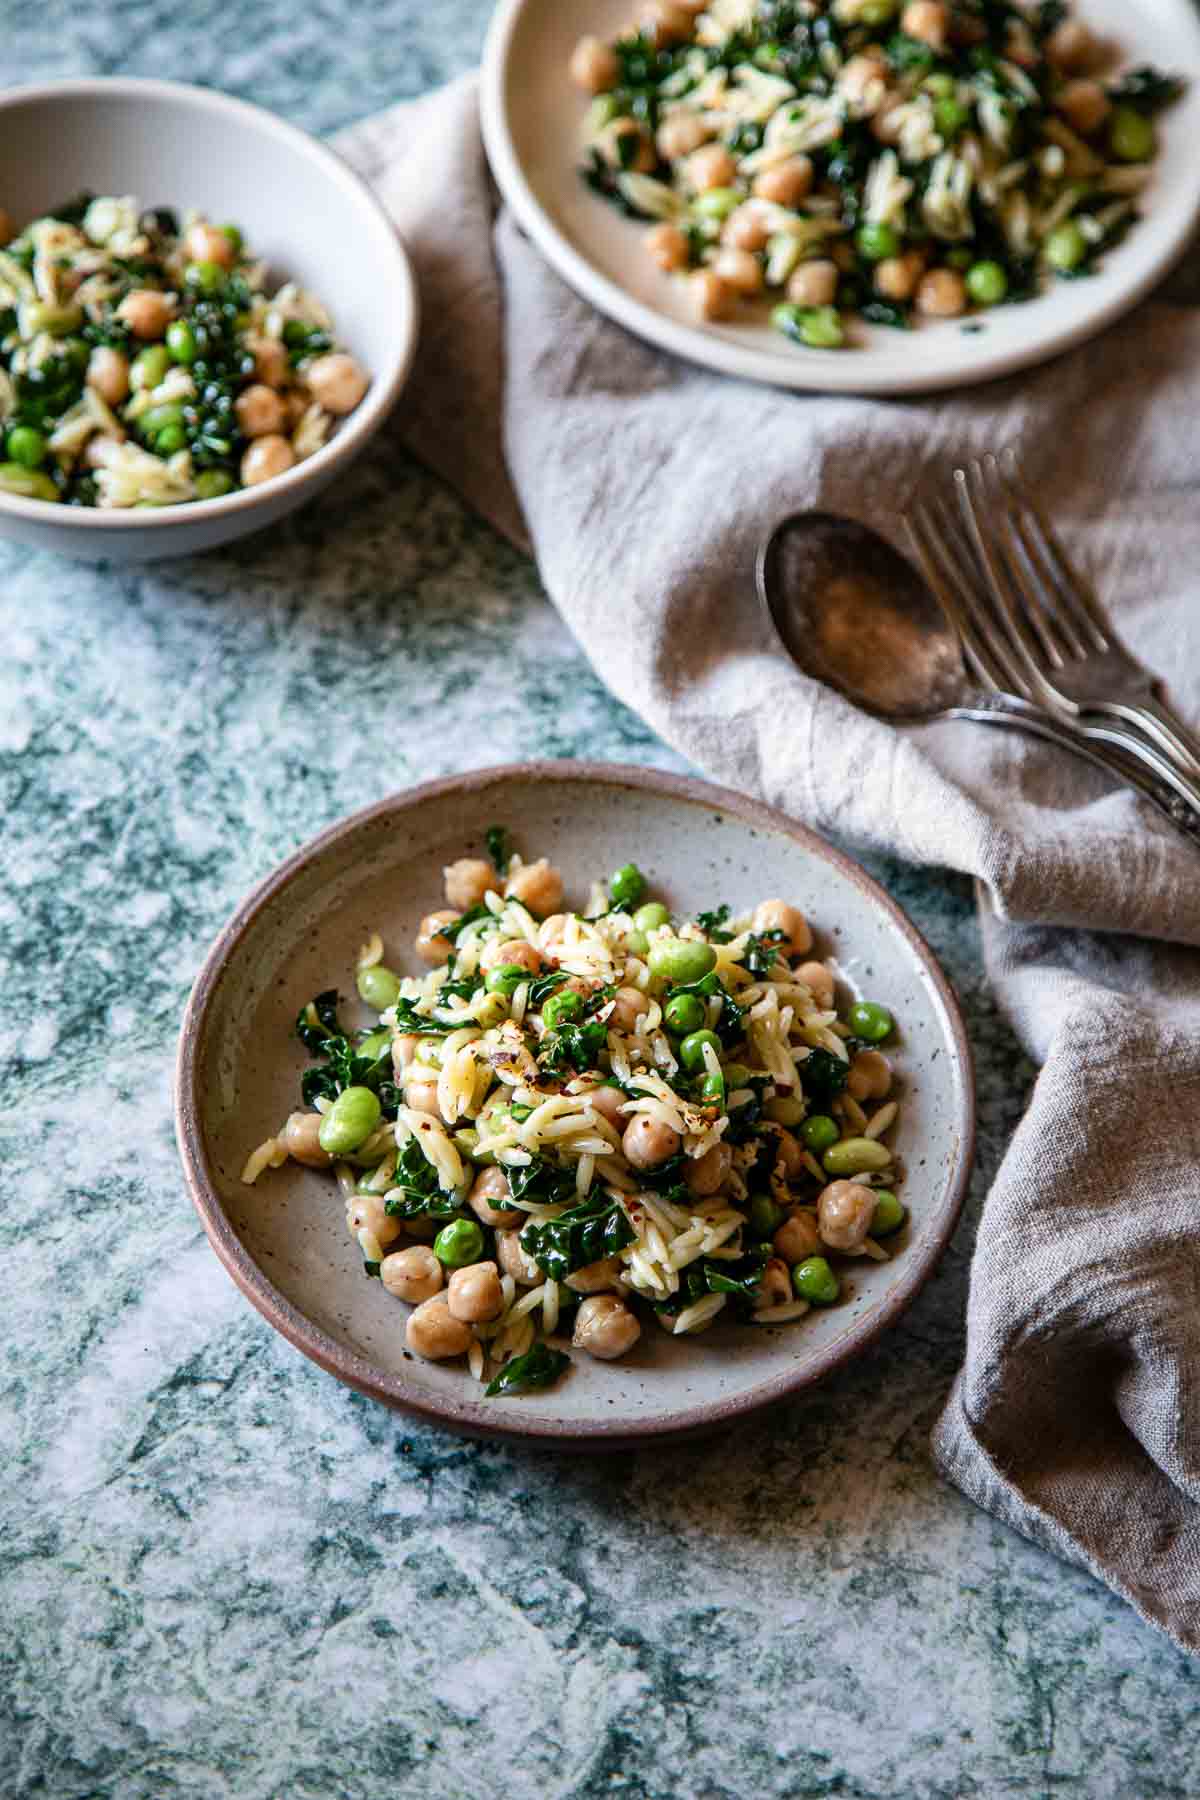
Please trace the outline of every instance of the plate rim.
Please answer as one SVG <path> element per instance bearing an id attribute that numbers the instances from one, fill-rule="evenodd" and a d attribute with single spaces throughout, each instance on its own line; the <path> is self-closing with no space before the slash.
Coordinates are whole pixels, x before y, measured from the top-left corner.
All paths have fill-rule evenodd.
<path id="1" fill-rule="evenodd" d="M 1181 259 L 1200 222 L 1200 180 L 1176 228 L 1142 273 L 1081 319 L 1066 320 L 1033 343 L 981 354 L 980 368 L 914 375 L 901 368 L 872 376 L 864 365 L 843 357 L 842 362 L 796 359 L 736 343 L 681 323 L 637 298 L 594 266 L 559 229 L 539 201 L 525 173 L 508 124 L 506 91 L 510 52 L 523 11 L 539 0 L 499 0 L 485 37 L 479 88 L 481 136 L 496 185 L 523 228 L 558 275 L 583 299 L 644 342 L 711 371 L 790 391 L 864 397 L 917 396 L 980 386 L 1046 363 L 1094 338 L 1136 307 Z"/>
<path id="2" fill-rule="evenodd" d="M 294 851 L 247 894 L 214 940 L 199 971 L 184 1010 L 176 1061 L 173 1098 L 175 1134 L 187 1186 L 209 1243 L 238 1288 L 272 1327 L 303 1355 L 340 1381 L 391 1408 L 462 1435 L 567 1450 L 616 1450 L 704 1435 L 812 1386 L 862 1352 L 903 1315 L 935 1271 L 958 1224 L 975 1158 L 976 1104 L 974 1059 L 958 999 L 929 944 L 896 901 L 856 860 L 777 808 L 700 778 L 634 765 L 575 759 L 541 760 L 480 768 L 406 787 L 338 819 Z M 957 1145 L 932 1233 L 890 1294 L 830 1346 L 795 1371 L 774 1376 L 744 1393 L 693 1405 L 671 1415 L 669 1422 L 597 1419 L 584 1426 L 530 1412 L 528 1424 L 497 1421 L 480 1397 L 431 1401 L 407 1390 L 402 1379 L 340 1344 L 275 1288 L 232 1227 L 219 1197 L 202 1128 L 199 1082 L 213 1003 L 227 965 L 260 913 L 317 858 L 376 822 L 451 795 L 480 793 L 514 779 L 535 783 L 539 777 L 587 785 L 602 782 L 716 808 L 751 825 L 790 837 L 799 848 L 833 866 L 883 909 L 894 929 L 907 941 L 930 981 L 947 1027 L 958 1071 Z"/>

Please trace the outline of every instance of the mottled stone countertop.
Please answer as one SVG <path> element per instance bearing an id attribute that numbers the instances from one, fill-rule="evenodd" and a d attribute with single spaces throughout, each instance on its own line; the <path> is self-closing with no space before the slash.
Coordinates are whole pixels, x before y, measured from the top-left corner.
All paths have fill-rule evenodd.
<path id="1" fill-rule="evenodd" d="M 898 1330 L 821 1391 L 707 1445 L 593 1461 L 469 1444 L 387 1414 L 300 1359 L 241 1299 L 207 1247 L 184 1189 L 169 1122 L 172 1058 L 182 1003 L 205 948 L 239 897 L 301 840 L 351 807 L 431 774 L 537 752 L 678 764 L 599 684 L 541 593 L 535 571 L 419 468 L 380 448 L 299 519 L 231 551 L 142 573 L 80 567 L 0 544 L 0 772 L 4 825 L 0 914 L 3 1380 L 0 1423 L 0 1796 L 301 1800 L 403 1795 L 739 1800 L 751 1796 L 1080 1796 L 1133 1800 L 1195 1794 L 1200 1672 L 1091 1579 L 1018 1540 L 937 1481 L 926 1436 L 958 1361 L 974 1216 L 1033 1077 L 985 991 L 970 893 L 961 880 L 873 863 L 936 946 L 965 1000 L 980 1071 L 981 1157 L 970 1209 L 941 1272 Z M 259 100 L 322 133 L 460 71 L 478 58 L 487 0 L 192 4 L 0 0 L 0 82 L 113 70 L 201 80 Z M 483 686 L 501 664 L 519 701 L 484 718 Z M 339 719 L 389 716 L 366 761 Z"/>

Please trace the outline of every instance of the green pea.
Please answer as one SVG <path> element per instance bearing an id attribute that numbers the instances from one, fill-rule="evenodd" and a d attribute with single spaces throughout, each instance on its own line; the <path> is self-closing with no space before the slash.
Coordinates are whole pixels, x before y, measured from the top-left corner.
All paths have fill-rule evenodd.
<path id="1" fill-rule="evenodd" d="M 1128 105 L 1118 105 L 1113 111 L 1108 124 L 1108 143 L 1112 155 L 1121 162 L 1136 163 L 1150 161 L 1156 152 L 1156 135 L 1154 126 L 1146 116 Z"/>
<path id="2" fill-rule="evenodd" d="M 391 1033 L 386 1027 L 367 1035 L 358 1047 L 357 1054 L 376 1060 L 390 1048 L 391 1040 Z"/>
<path id="3" fill-rule="evenodd" d="M 860 255 L 867 261 L 877 262 L 897 256 L 900 249 L 900 238 L 894 229 L 886 224 L 868 221 L 861 225 L 856 234 L 855 241 Z"/>
<path id="4" fill-rule="evenodd" d="M 171 358 L 164 345 L 157 344 L 143 348 L 132 361 L 130 372 L 130 380 L 133 390 L 139 391 L 158 387 L 165 378 L 171 366 Z"/>
<path id="5" fill-rule="evenodd" d="M 689 984 L 700 980 L 715 967 L 717 956 L 711 945 L 694 941 L 675 938 L 664 938 L 656 941 L 650 948 L 648 955 L 649 967 L 652 975 L 675 984 Z"/>
<path id="6" fill-rule="evenodd" d="M 694 210 L 702 216 L 716 220 L 723 220 L 742 203 L 744 196 L 740 191 L 732 188 L 712 188 L 698 195 L 693 203 Z"/>
<path id="7" fill-rule="evenodd" d="M 636 864 L 631 862 L 618 868 L 611 877 L 610 886 L 610 896 L 612 903 L 625 909 L 637 905 L 645 891 L 646 884 L 644 876 Z"/>
<path id="8" fill-rule="evenodd" d="M 236 484 L 233 477 L 228 471 L 221 469 L 208 469 L 199 472 L 193 481 L 197 499 L 208 500 L 221 497 L 233 491 Z"/>
<path id="9" fill-rule="evenodd" d="M 921 84 L 922 89 L 936 99 L 951 98 L 956 94 L 957 83 L 954 77 L 945 72 L 933 72 L 924 79 Z"/>
<path id="10" fill-rule="evenodd" d="M 48 450 L 46 438 L 40 431 L 28 426 L 17 426 L 10 431 L 7 438 L 7 450 L 10 460 L 28 469 L 37 469 L 44 463 Z"/>
<path id="11" fill-rule="evenodd" d="M 815 1114 L 804 1120 L 800 1128 L 800 1135 L 805 1145 L 819 1155 L 838 1142 L 840 1134 L 839 1127 L 833 1118 L 826 1115 Z"/>
<path id="12" fill-rule="evenodd" d="M 988 306 L 997 304 L 1004 300 L 1008 289 L 1008 280 L 1005 269 L 996 261 L 982 261 L 973 264 L 966 273 L 965 284 L 969 296 L 977 305 Z"/>
<path id="13" fill-rule="evenodd" d="M 484 1249 L 484 1237 L 480 1226 L 473 1220 L 458 1219 L 448 1224 L 438 1233 L 433 1245 L 434 1254 L 445 1267 L 452 1269 L 465 1267 L 480 1260 Z"/>
<path id="14" fill-rule="evenodd" d="M 673 996 L 664 1007 L 664 1019 L 668 1030 L 675 1035 L 684 1036 L 697 1031 L 703 1026 L 706 1016 L 705 1006 L 698 996 L 686 993 Z"/>
<path id="15" fill-rule="evenodd" d="M 781 303 L 773 308 L 770 317 L 773 328 L 796 341 L 813 348 L 838 348 L 844 343 L 844 334 L 839 314 L 834 306 L 804 307 L 791 303 Z"/>
<path id="16" fill-rule="evenodd" d="M 855 1035 L 871 1043 L 881 1043 L 890 1036 L 894 1028 L 894 1021 L 889 1011 L 880 1004 L 869 1001 L 859 1001 L 851 1007 L 848 1016 L 848 1022 Z"/>
<path id="17" fill-rule="evenodd" d="M 500 965 L 487 972 L 484 983 L 487 993 L 511 996 L 521 983 L 530 979 L 529 971 L 517 965 Z"/>
<path id="18" fill-rule="evenodd" d="M 643 957 L 647 954 L 649 947 L 649 940 L 644 932 L 635 929 L 627 934 L 625 944 L 628 951 L 635 956 Z"/>
<path id="19" fill-rule="evenodd" d="M 701 1085 L 701 1097 L 704 1102 L 723 1105 L 725 1097 L 725 1085 L 723 1076 L 719 1074 L 706 1075 Z"/>
<path id="20" fill-rule="evenodd" d="M 183 450 L 187 444 L 187 435 L 181 424 L 169 424 L 156 434 L 152 447 L 157 454 L 164 458 Z"/>
<path id="21" fill-rule="evenodd" d="M 176 319 L 168 326 L 165 336 L 166 347 L 173 361 L 178 364 L 190 366 L 196 359 L 198 349 L 196 336 L 192 326 L 186 319 Z"/>
<path id="22" fill-rule="evenodd" d="M 634 915 L 634 924 L 637 929 L 647 933 L 669 923 L 670 916 L 668 908 L 662 902 L 649 902 L 640 906 Z"/>
<path id="23" fill-rule="evenodd" d="M 704 1048 L 709 1045 L 719 1054 L 720 1042 L 715 1033 L 708 1029 L 700 1029 L 693 1032 L 684 1038 L 679 1048 L 679 1055 L 685 1069 L 691 1072 L 697 1072 L 705 1067 Z"/>
<path id="24" fill-rule="evenodd" d="M 825 1150 L 821 1160 L 826 1171 L 836 1177 L 845 1177 L 870 1172 L 877 1172 L 891 1165 L 893 1155 L 886 1146 L 875 1140 L 860 1137 L 846 1139 Z"/>
<path id="25" fill-rule="evenodd" d="M 356 983 L 360 998 L 377 1012 L 381 1012 L 395 1005 L 400 993 L 400 978 L 396 973 L 382 964 L 376 964 L 359 970 L 357 974 Z"/>
<path id="26" fill-rule="evenodd" d="M 240 257 L 244 246 L 243 234 L 237 225 L 230 223 L 218 227 L 229 243 L 236 257 Z"/>
<path id="27" fill-rule="evenodd" d="M 897 1231 L 906 1219 L 906 1208 L 893 1191 L 885 1189 L 876 1190 L 876 1207 L 872 1218 L 871 1233 L 872 1237 L 881 1237 L 889 1235 Z"/>
<path id="28" fill-rule="evenodd" d="M 751 1071 L 746 1065 L 736 1062 L 732 1062 L 725 1065 L 723 1072 L 727 1090 L 732 1091 L 745 1087 L 751 1078 Z"/>
<path id="29" fill-rule="evenodd" d="M 548 1027 L 553 1029 L 561 1025 L 575 1021 L 582 1015 L 583 1003 L 581 996 L 572 990 L 566 989 L 555 993 L 546 1000 L 542 1009 L 543 1020 Z"/>
<path id="30" fill-rule="evenodd" d="M 350 1154 L 368 1139 L 378 1126 L 381 1115 L 380 1099 L 372 1090 L 364 1087 L 351 1086 L 343 1090 L 323 1118 L 318 1133 L 319 1145 L 331 1155 L 336 1156 Z"/>
<path id="31" fill-rule="evenodd" d="M 785 1217 L 782 1208 L 768 1195 L 758 1194 L 751 1199 L 748 1215 L 752 1232 L 759 1239 L 771 1238 Z"/>
<path id="32" fill-rule="evenodd" d="M 830 1305 L 838 1299 L 841 1285 L 825 1257 L 812 1256 L 795 1265 L 792 1270 L 792 1283 L 797 1296 L 817 1305 Z"/>
<path id="33" fill-rule="evenodd" d="M 2 462 L 0 466 L 0 490 L 18 497 L 31 498 L 47 501 L 59 501 L 59 492 L 49 475 L 40 470 L 31 470 L 16 462 Z"/>
<path id="34" fill-rule="evenodd" d="M 184 278 L 188 287 L 207 297 L 216 296 L 223 288 L 226 281 L 226 272 L 219 264 L 209 261 L 199 261 L 187 265 L 184 272 Z"/>
<path id="35" fill-rule="evenodd" d="M 937 130 L 944 140 L 952 140 L 961 132 L 968 122 L 969 110 L 954 97 L 936 99 L 934 103 L 934 119 Z"/>
<path id="36" fill-rule="evenodd" d="M 149 408 L 141 414 L 137 421 L 139 429 L 144 436 L 154 436 L 169 426 L 182 425 L 184 416 L 182 404 L 172 402 L 166 402 Z"/>
<path id="37" fill-rule="evenodd" d="M 1087 257 L 1088 244 L 1078 225 L 1072 221 L 1066 221 L 1050 233 L 1043 246 L 1043 254 L 1051 267 L 1061 272 L 1071 272 Z"/>

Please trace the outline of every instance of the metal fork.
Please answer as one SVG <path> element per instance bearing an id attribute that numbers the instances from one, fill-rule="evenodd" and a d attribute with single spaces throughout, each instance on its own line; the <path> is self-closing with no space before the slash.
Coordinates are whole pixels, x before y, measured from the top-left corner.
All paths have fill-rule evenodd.
<path id="1" fill-rule="evenodd" d="M 1127 721 L 1161 749 L 1187 775 L 1200 781 L 1200 742 L 1156 695 L 1157 678 L 1134 658 L 1117 637 L 1084 580 L 1072 566 L 1050 524 L 1031 497 L 1012 459 L 988 455 L 954 471 L 960 508 L 1012 650 L 1025 676 L 1020 692 L 1068 718 L 1096 712 Z"/>

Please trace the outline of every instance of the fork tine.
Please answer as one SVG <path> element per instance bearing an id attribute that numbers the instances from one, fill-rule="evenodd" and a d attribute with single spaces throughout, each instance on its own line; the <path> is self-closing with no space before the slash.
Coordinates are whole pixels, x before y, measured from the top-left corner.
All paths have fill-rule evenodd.
<path id="1" fill-rule="evenodd" d="M 1031 587 L 1028 558 L 1023 555 L 1024 547 L 1015 529 L 1015 510 L 997 460 L 989 455 L 969 465 L 982 506 L 986 506 L 994 547 L 1002 557 L 1014 601 L 1023 608 L 1050 668 L 1058 668 L 1068 659 L 1086 654 L 1086 647 L 1064 621 L 1056 605 L 1054 584 L 1037 586 L 1036 576 Z"/>
<path id="2" fill-rule="evenodd" d="M 976 600 L 949 546 L 952 534 L 945 528 L 952 515 L 932 499 L 917 504 L 904 518 L 904 524 L 928 585 L 957 637 L 976 676 L 1000 692 L 1011 686 L 1010 673 L 1002 656 L 993 655 L 987 637 L 980 631 L 976 617 Z"/>
<path id="3" fill-rule="evenodd" d="M 1105 651 L 1116 641 L 1090 586 L 1070 561 L 1050 523 L 1032 495 L 1011 450 L 999 463 L 1000 474 L 1014 505 L 1014 521 L 1029 559 L 1040 566 L 1042 578 L 1056 589 L 1087 649 Z"/>
<path id="4" fill-rule="evenodd" d="M 955 469 L 954 476 L 960 511 L 993 604 L 992 636 L 1007 644 L 1022 672 L 1018 692 L 1028 693 L 1030 686 L 1039 701 L 1045 701 L 1046 693 L 1042 675 L 1042 645 L 1014 588 L 1007 564 L 999 553 L 995 538 L 985 528 L 982 516 L 982 500 L 975 490 L 982 485 L 976 463 L 965 469 Z"/>

